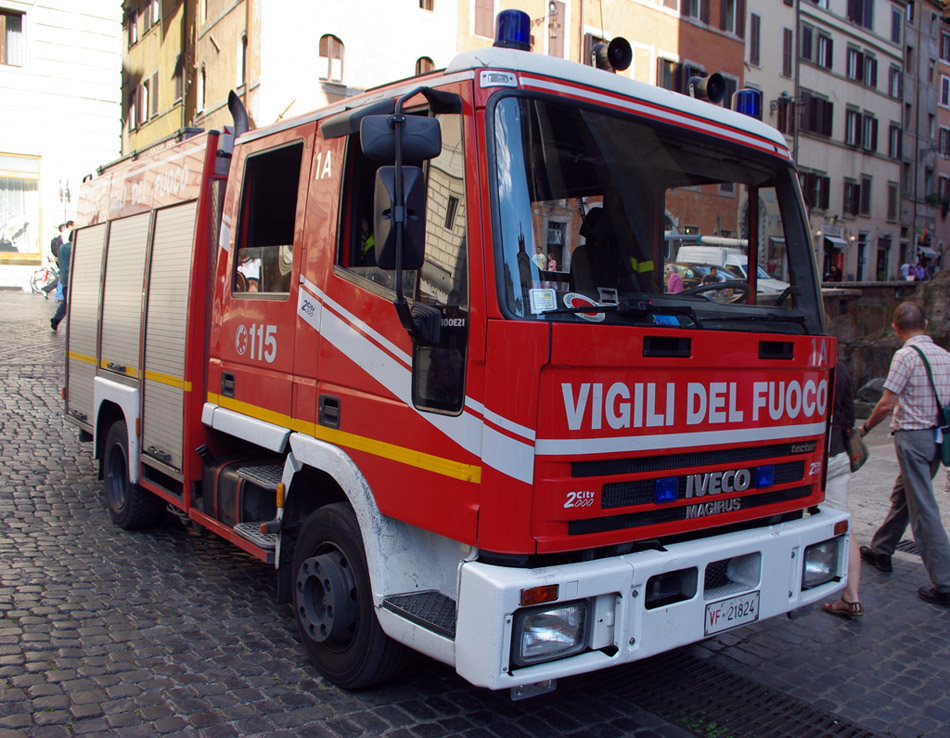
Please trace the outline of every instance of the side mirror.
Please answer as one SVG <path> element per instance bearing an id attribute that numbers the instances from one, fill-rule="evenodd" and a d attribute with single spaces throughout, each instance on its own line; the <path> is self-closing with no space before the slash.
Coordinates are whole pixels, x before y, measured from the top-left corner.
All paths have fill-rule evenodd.
<path id="1" fill-rule="evenodd" d="M 403 161 L 420 162 L 440 156 L 442 149 L 441 128 L 437 119 L 413 115 L 405 115 L 401 133 L 401 155 Z M 360 120 L 360 140 L 363 152 L 369 158 L 389 162 L 396 162 L 395 135 L 392 115 L 369 115 Z"/>
<path id="2" fill-rule="evenodd" d="M 402 187 L 406 204 L 404 216 L 402 269 L 413 270 L 421 268 L 425 258 L 425 238 L 426 186 L 422 168 L 414 166 L 402 166 L 401 170 L 403 178 Z M 380 269 L 395 270 L 397 249 L 395 224 L 397 213 L 395 201 L 397 168 L 393 166 L 385 166 L 377 170 L 374 201 L 374 231 L 376 264 Z"/>

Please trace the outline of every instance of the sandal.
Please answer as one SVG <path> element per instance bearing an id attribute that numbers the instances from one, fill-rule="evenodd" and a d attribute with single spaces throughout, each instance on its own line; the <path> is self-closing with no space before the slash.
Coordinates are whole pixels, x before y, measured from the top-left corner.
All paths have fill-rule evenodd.
<path id="1" fill-rule="evenodd" d="M 843 597 L 833 603 L 826 603 L 822 606 L 822 610 L 830 614 L 842 617 L 850 618 L 859 617 L 864 615 L 864 611 L 860 602 L 846 602 Z"/>

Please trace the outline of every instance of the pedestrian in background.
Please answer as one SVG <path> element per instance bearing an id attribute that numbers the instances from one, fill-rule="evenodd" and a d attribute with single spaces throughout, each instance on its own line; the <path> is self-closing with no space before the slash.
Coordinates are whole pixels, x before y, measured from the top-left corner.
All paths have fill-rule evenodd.
<path id="1" fill-rule="evenodd" d="M 67 311 L 69 280 L 69 276 L 71 256 L 71 241 L 65 239 L 59 250 L 60 274 L 60 283 L 63 288 L 63 299 L 58 305 L 56 312 L 50 321 L 51 329 L 56 331 L 60 322 L 64 319 Z M 68 237 L 71 238 L 71 231 L 66 231 Z"/>
<path id="2" fill-rule="evenodd" d="M 890 497 L 891 507 L 884 521 L 872 538 L 870 545 L 861 547 L 861 558 L 883 572 L 892 572 L 891 557 L 909 522 L 932 585 L 918 589 L 919 598 L 950 608 L 950 546 L 933 490 L 932 481 L 940 465 L 938 415 L 938 401 L 931 386 L 924 360 L 929 364 L 941 404 L 950 401 L 950 353 L 938 346 L 924 332 L 928 324 L 922 308 L 914 303 L 903 302 L 894 311 L 893 327 L 903 344 L 894 356 L 884 385 L 884 394 L 861 429 L 863 436 L 893 411 L 891 424 L 900 471 Z"/>
<path id="3" fill-rule="evenodd" d="M 847 448 L 847 435 L 854 430 L 855 414 L 852 386 L 847 372 L 839 362 L 835 377 L 834 400 L 830 432 L 829 455 L 825 493 L 825 501 L 830 507 L 847 512 L 851 474 L 850 457 Z M 857 540 L 852 529 L 848 570 L 848 582 L 837 602 L 823 604 L 823 611 L 835 615 L 849 618 L 862 616 L 864 612 L 859 596 L 861 560 Z"/>

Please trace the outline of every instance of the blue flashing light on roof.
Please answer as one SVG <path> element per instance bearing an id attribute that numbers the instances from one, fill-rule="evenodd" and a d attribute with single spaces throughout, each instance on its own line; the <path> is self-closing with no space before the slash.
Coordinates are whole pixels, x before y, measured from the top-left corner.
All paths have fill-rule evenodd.
<path id="1" fill-rule="evenodd" d="M 736 91 L 733 95 L 732 108 L 736 111 L 757 119 L 762 121 L 762 98 L 761 91 L 749 88 L 744 88 Z"/>
<path id="2" fill-rule="evenodd" d="M 525 12 L 518 10 L 504 10 L 499 13 L 496 20 L 496 30 L 494 47 L 508 48 L 530 51 L 530 18 Z"/>

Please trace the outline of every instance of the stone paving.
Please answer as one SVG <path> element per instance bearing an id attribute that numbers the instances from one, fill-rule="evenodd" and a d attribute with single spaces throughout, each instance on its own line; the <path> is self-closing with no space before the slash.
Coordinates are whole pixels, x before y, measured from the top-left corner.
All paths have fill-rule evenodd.
<path id="1" fill-rule="evenodd" d="M 100 500 L 101 484 L 88 447 L 60 417 L 64 335 L 48 330 L 54 303 L 33 295 L 0 291 L 0 664 L 0 736 L 156 735 L 221 736 L 362 736 L 421 737 L 621 736 L 680 738 L 691 734 L 636 705 L 634 669 L 622 666 L 606 674 L 562 680 L 556 693 L 522 702 L 472 687 L 447 667 L 417 656 L 396 684 L 370 691 L 349 694 L 328 684 L 311 669 L 298 642 L 290 609 L 276 604 L 274 571 L 211 535 L 192 534 L 176 523 L 142 532 L 126 532 L 112 526 Z M 775 619 L 695 645 L 692 654 L 883 734 L 901 736 L 950 736 L 950 611 L 919 601 L 915 590 L 928 582 L 917 556 L 900 553 L 890 577 L 865 566 L 862 597 L 869 614 L 858 622 L 842 621 L 817 612 L 798 620 Z M 895 466 L 886 433 L 874 431 L 871 462 L 856 475 L 852 495 L 858 533 L 865 541 L 884 512 Z M 950 507 L 947 493 L 940 491 L 945 515 Z"/>

